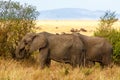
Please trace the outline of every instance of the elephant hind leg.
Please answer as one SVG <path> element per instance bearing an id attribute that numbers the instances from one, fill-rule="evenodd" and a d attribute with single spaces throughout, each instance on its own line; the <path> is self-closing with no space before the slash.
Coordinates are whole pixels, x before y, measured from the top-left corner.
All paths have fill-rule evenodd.
<path id="1" fill-rule="evenodd" d="M 71 65 L 73 68 L 77 67 L 77 58 L 74 54 L 71 58 Z"/>
<path id="2" fill-rule="evenodd" d="M 40 65 L 41 69 L 46 68 L 44 67 L 50 65 L 50 60 L 48 58 L 48 48 L 42 48 L 44 49 L 40 49 Z"/>

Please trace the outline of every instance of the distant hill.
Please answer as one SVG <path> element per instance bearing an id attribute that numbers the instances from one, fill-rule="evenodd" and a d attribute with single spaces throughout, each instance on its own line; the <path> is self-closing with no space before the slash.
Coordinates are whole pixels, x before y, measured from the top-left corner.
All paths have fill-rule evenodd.
<path id="1" fill-rule="evenodd" d="M 98 18 L 103 15 L 105 12 L 105 11 L 98 10 L 94 11 L 89 10 L 85 9 L 77 8 L 60 8 L 62 9 L 57 9 L 42 11 L 40 11 L 40 14 L 38 18 L 40 20 L 60 20 L 64 19 L 62 20 L 71 19 L 94 19 L 92 20 L 96 19 L 100 19 Z"/>

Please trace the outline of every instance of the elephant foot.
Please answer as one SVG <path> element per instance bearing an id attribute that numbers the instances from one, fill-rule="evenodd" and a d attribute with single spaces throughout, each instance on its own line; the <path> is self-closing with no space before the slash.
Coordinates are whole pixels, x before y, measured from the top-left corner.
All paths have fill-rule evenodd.
<path id="1" fill-rule="evenodd" d="M 41 64 L 40 65 L 40 69 L 44 69 L 45 67 L 45 65 Z"/>
<path id="2" fill-rule="evenodd" d="M 51 59 L 47 59 L 46 64 L 47 67 L 50 67 L 51 61 Z"/>

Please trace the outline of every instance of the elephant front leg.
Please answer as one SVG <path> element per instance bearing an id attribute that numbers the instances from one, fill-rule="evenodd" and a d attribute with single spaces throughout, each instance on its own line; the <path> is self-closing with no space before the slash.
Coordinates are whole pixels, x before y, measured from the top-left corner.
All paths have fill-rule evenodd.
<path id="1" fill-rule="evenodd" d="M 48 51 L 48 48 L 42 48 L 44 49 L 40 49 L 40 65 L 41 69 L 45 68 L 45 66 L 49 66 L 47 65 L 51 63 L 50 62 Z"/>

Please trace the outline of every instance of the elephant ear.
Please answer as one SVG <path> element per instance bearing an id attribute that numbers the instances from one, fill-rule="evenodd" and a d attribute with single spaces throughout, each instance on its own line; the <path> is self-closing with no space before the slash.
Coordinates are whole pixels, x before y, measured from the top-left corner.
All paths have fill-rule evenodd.
<path id="1" fill-rule="evenodd" d="M 30 47 L 30 52 L 29 50 L 30 53 L 37 50 L 41 48 L 44 48 L 47 44 L 47 37 L 46 39 L 45 35 L 41 34 L 37 34 L 33 39 L 31 44 Z"/>
<path id="2" fill-rule="evenodd" d="M 21 49 L 25 47 L 27 45 L 31 44 L 32 39 L 37 35 L 34 33 L 27 33 L 22 39 L 19 44 L 19 49 Z"/>

